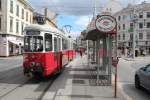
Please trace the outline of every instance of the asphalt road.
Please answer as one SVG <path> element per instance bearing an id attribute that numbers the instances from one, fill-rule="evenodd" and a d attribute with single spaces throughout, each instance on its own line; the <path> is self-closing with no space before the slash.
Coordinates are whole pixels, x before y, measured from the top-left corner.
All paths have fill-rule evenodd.
<path id="1" fill-rule="evenodd" d="M 128 61 L 124 60 L 121 58 L 119 62 L 118 71 L 119 83 L 120 83 L 125 94 L 131 98 L 129 99 L 136 100 L 150 100 L 150 92 L 146 91 L 148 90 L 143 89 L 139 90 L 135 88 L 134 83 L 134 79 L 135 71 L 139 69 L 141 67 L 147 64 L 148 63 L 150 63 L 150 57 L 148 58 L 144 58 L 134 61 Z"/>
<path id="2" fill-rule="evenodd" d="M 23 61 L 22 56 L 18 56 L 20 57 L 16 57 L 4 58 L 5 59 L 0 58 L 0 100 L 33 100 L 40 100 L 44 94 L 46 90 L 50 86 L 54 79 L 50 78 L 42 79 L 44 80 L 30 79 L 28 78 L 23 75 L 22 62 Z"/>

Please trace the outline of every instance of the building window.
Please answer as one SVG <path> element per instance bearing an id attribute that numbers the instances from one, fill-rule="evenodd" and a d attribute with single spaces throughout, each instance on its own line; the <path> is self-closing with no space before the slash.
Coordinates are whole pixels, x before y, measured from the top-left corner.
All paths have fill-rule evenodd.
<path id="1" fill-rule="evenodd" d="M 121 28 L 119 24 L 118 26 L 118 30 L 122 29 Z"/>
<path id="2" fill-rule="evenodd" d="M 19 5 L 17 5 L 16 8 L 16 14 L 19 18 Z"/>
<path id="3" fill-rule="evenodd" d="M 125 40 L 125 34 L 123 34 L 123 40 Z"/>
<path id="4" fill-rule="evenodd" d="M 131 24 L 130 22 L 130 32 L 133 32 L 133 27 L 134 27 L 132 22 Z"/>
<path id="5" fill-rule="evenodd" d="M 139 14 L 139 18 L 143 18 L 143 12 L 142 12 L 140 13 Z"/>
<path id="6" fill-rule="evenodd" d="M 16 33 L 19 33 L 19 21 L 17 19 L 16 24 Z"/>
<path id="7" fill-rule="evenodd" d="M 26 12 L 26 21 L 28 21 L 28 12 Z"/>
<path id="8" fill-rule="evenodd" d="M 24 19 L 24 9 L 22 9 L 22 19 Z"/>
<path id="9" fill-rule="evenodd" d="M 10 32 L 13 32 L 13 19 L 14 18 L 10 17 Z"/>
<path id="10" fill-rule="evenodd" d="M 10 3 L 10 12 L 13 13 L 13 1 L 11 0 Z"/>
<path id="11" fill-rule="evenodd" d="M 139 27 L 140 29 L 143 28 L 143 23 L 139 23 Z"/>
<path id="12" fill-rule="evenodd" d="M 122 39 L 121 38 L 120 34 L 119 36 L 118 34 L 118 40 Z"/>
<path id="13" fill-rule="evenodd" d="M 150 22 L 147 22 L 147 28 L 150 28 Z"/>
<path id="14" fill-rule="evenodd" d="M 145 45 L 148 45 L 148 41 L 147 42 L 146 40 Z"/>
<path id="15" fill-rule="evenodd" d="M 32 15 L 30 13 L 30 23 L 32 23 Z"/>
<path id="16" fill-rule="evenodd" d="M 118 16 L 118 21 L 122 20 L 121 19 L 121 16 Z"/>
<path id="17" fill-rule="evenodd" d="M 150 33 L 147 33 L 147 39 L 150 39 Z"/>
<path id="18" fill-rule="evenodd" d="M 127 19 L 126 18 L 126 15 L 123 15 L 123 20 Z"/>
<path id="19" fill-rule="evenodd" d="M 2 8 L 1 0 L 0 1 L 0 11 Z"/>
<path id="20" fill-rule="evenodd" d="M 150 18 L 150 12 L 147 12 L 147 18 Z"/>
<path id="21" fill-rule="evenodd" d="M 133 34 L 130 34 L 130 40 L 133 40 Z"/>
<path id="22" fill-rule="evenodd" d="M 1 15 L 0 18 L 0 30 L 2 30 L 2 24 Z"/>
<path id="23" fill-rule="evenodd" d="M 125 24 L 123 24 L 123 30 L 125 30 Z"/>
<path id="24" fill-rule="evenodd" d="M 21 33 L 23 36 L 24 27 L 24 23 L 22 23 L 21 26 Z"/>
<path id="25" fill-rule="evenodd" d="M 139 39 L 143 39 L 143 33 L 139 33 Z"/>

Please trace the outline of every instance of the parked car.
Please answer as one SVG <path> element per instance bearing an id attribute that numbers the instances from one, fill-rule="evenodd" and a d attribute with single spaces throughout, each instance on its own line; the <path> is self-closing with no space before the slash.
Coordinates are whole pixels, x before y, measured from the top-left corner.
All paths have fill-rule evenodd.
<path id="1" fill-rule="evenodd" d="M 150 91 L 150 64 L 146 65 L 147 66 L 140 68 L 137 72 L 136 70 L 135 79 L 135 86 L 137 89 L 141 89 L 139 88 L 143 87 L 148 90 Z"/>

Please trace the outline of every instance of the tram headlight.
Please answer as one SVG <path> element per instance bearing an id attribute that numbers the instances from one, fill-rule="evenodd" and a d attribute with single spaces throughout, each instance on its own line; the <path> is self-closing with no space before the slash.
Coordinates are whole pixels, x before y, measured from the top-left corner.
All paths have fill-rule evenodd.
<path id="1" fill-rule="evenodd" d="M 35 62 L 31 62 L 30 65 L 30 67 L 33 67 L 37 64 Z"/>
<path id="2" fill-rule="evenodd" d="M 41 67 L 41 63 L 33 62 L 31 62 L 30 65 L 30 67 Z"/>

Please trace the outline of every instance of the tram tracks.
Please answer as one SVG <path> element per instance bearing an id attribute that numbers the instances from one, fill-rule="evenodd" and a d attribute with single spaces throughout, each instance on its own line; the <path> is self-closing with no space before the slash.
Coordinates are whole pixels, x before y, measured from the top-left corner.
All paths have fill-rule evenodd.
<path id="1" fill-rule="evenodd" d="M 55 77 L 53 77 L 46 87 L 37 100 L 42 100 L 44 96 L 50 87 L 53 83 L 57 77 L 56 75 Z"/>
<path id="2" fill-rule="evenodd" d="M 17 86 L 4 94 L 0 96 L 0 100 L 4 97 L 8 95 L 12 92 L 16 90 L 18 88 L 22 87 L 30 81 L 30 80 L 27 81 Z"/>
<path id="3" fill-rule="evenodd" d="M 41 88 L 42 85 L 42 89 L 40 90 L 40 94 L 34 94 L 36 93 L 34 89 L 33 90 L 31 89 L 30 91 L 32 95 L 33 92 L 33 95 L 36 95 L 36 100 L 42 100 L 42 99 L 50 87 L 58 76 L 59 75 L 54 75 L 56 76 L 52 76 L 48 78 L 41 79 L 37 80 L 39 79 L 30 79 L 23 83 L 19 85 L 8 91 L 4 94 L 0 96 L 0 100 L 2 100 L 6 98 L 11 98 L 12 94 L 15 95 L 16 98 L 18 94 L 17 93 L 20 89 L 21 91 L 25 90 L 23 89 L 29 86 L 32 85 L 34 86 L 32 87 L 37 87 Z M 22 98 L 23 99 L 28 98 L 32 98 L 32 100 L 34 96 L 30 96 L 30 95 L 27 97 L 21 97 L 21 95 L 19 95 L 21 99 Z M 5 100 L 9 100 L 11 99 L 7 99 Z M 23 94 L 24 92 L 21 93 Z"/>

